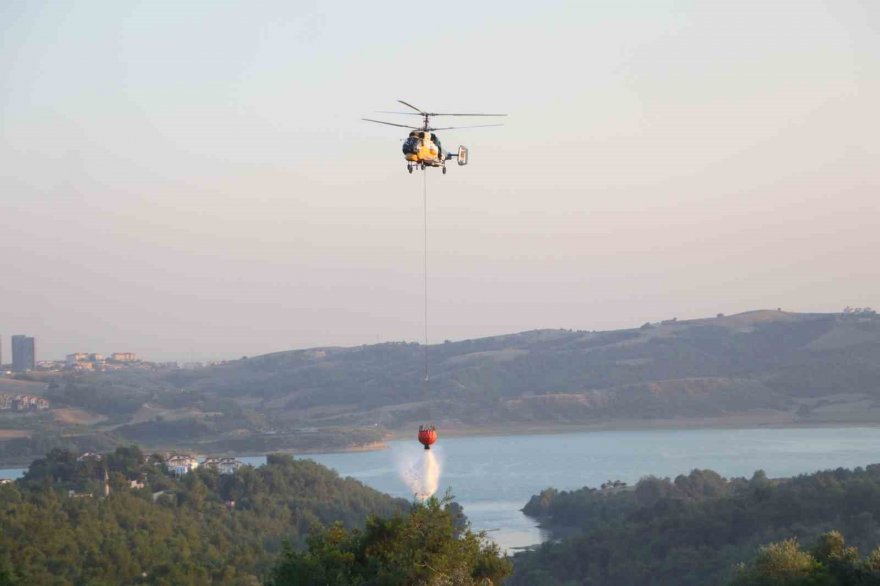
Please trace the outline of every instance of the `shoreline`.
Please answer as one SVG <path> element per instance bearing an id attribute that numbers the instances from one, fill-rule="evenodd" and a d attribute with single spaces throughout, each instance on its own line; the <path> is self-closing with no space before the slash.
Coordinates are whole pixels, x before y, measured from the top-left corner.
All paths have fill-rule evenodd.
<path id="1" fill-rule="evenodd" d="M 867 422 L 848 421 L 844 422 L 817 422 L 774 420 L 746 417 L 741 419 L 736 418 L 702 419 L 643 420 L 615 420 L 606 422 L 587 424 L 530 424 L 518 425 L 492 424 L 483 426 L 463 425 L 438 426 L 438 433 L 443 437 L 481 437 L 529 435 L 553 435 L 586 432 L 680 431 L 722 429 L 727 430 L 774 429 L 847 428 L 880 428 L 880 422 L 873 421 Z M 416 433 L 410 429 L 389 430 L 387 441 L 396 441 L 416 438 Z"/>
<path id="2" fill-rule="evenodd" d="M 780 429 L 861 428 L 880 428 L 879 421 L 847 421 L 843 422 L 825 421 L 794 421 L 784 413 L 785 417 L 736 416 L 712 418 L 637 420 L 623 419 L 585 424 L 563 424 L 549 423 L 466 425 L 451 423 L 437 425 L 440 438 L 495 437 L 530 435 L 557 435 L 570 433 L 660 431 Z M 228 451 L 210 454 L 215 456 L 248 457 L 258 457 L 273 453 L 288 454 L 292 456 L 307 456 L 315 454 L 339 454 L 388 450 L 390 441 L 416 440 L 417 423 L 410 428 L 388 430 L 383 440 L 366 444 L 326 449 L 317 448 L 303 449 L 287 448 L 260 453 Z M 30 460 L 0 460 L 0 469 L 25 469 L 42 454 Z M 148 449 L 141 447 L 145 452 L 158 451 L 180 451 L 204 455 L 197 449 Z"/>
<path id="3" fill-rule="evenodd" d="M 438 432 L 441 437 L 497 437 L 527 435 L 555 435 L 586 432 L 679 431 L 700 430 L 798 429 L 843 428 L 880 428 L 880 421 L 862 422 L 813 422 L 782 420 L 772 420 L 750 417 L 733 417 L 725 418 L 708 418 L 653 420 L 618 420 L 589 424 L 563 424 L 543 423 L 510 425 L 506 424 L 472 425 L 451 424 L 447 427 L 438 425 Z M 386 450 L 390 441 L 416 440 L 418 424 L 414 423 L 410 428 L 388 430 L 384 440 L 363 445 L 332 449 L 313 449 L 305 450 L 287 449 L 270 452 L 294 455 L 355 453 Z M 237 457 L 263 456 L 267 454 L 239 453 L 228 453 Z"/>

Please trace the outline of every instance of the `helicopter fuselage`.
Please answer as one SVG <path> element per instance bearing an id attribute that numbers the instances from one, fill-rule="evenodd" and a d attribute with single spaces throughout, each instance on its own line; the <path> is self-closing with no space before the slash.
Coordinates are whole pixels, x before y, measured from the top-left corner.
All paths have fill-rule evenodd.
<path id="1" fill-rule="evenodd" d="M 438 167 L 443 166 L 447 157 L 435 134 L 424 130 L 413 130 L 405 140 L 402 149 L 405 159 L 409 162 L 417 165 L 421 165 Z"/>

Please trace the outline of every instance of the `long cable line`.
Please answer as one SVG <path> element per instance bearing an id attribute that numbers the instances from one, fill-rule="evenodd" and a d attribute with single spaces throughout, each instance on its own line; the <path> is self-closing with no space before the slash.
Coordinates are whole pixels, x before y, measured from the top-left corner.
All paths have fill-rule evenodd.
<path id="1" fill-rule="evenodd" d="M 424 275 L 424 379 L 426 383 L 429 379 L 428 352 L 428 255 L 427 242 L 428 244 L 427 206 L 427 169 L 423 169 L 423 215 L 424 237 L 424 257 L 423 261 Z"/>

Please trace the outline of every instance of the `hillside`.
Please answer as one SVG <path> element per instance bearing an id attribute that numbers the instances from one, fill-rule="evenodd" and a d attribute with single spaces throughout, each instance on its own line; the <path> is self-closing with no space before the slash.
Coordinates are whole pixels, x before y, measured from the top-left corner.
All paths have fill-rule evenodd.
<path id="1" fill-rule="evenodd" d="M 0 377 L 0 393 L 9 394 L 30 394 L 41 395 L 46 390 L 47 384 L 34 381 L 10 379 Z"/>
<path id="2" fill-rule="evenodd" d="M 260 585 L 287 543 L 301 550 L 309 534 L 337 523 L 346 528 L 363 528 L 370 516 L 388 517 L 409 510 L 410 504 L 372 489 L 351 478 L 340 478 L 335 472 L 309 460 L 294 459 L 285 455 L 270 455 L 264 467 L 243 466 L 229 475 L 204 465 L 180 478 L 170 473 L 161 463 L 133 448 L 122 448 L 98 458 L 78 459 L 76 454 L 57 449 L 32 463 L 23 479 L 0 486 L 0 583 L 25 585 L 46 584 L 187 584 Z M 111 494 L 103 497 L 105 476 Z"/>
<path id="3" fill-rule="evenodd" d="M 64 427 L 55 415 L 50 429 L 68 438 L 101 432 L 103 437 L 152 445 L 188 445 L 204 450 L 265 452 L 277 449 L 336 449 L 380 441 L 388 430 L 408 429 L 419 422 L 431 420 L 448 431 L 566 425 L 723 425 L 880 423 L 880 319 L 873 313 L 801 314 L 778 311 L 756 311 L 736 315 L 684 321 L 669 320 L 633 329 L 601 332 L 544 330 L 433 345 L 428 349 L 432 375 L 428 386 L 422 380 L 423 346 L 413 343 L 389 343 L 348 348 L 321 348 L 273 353 L 197 370 L 145 371 L 63 376 L 51 381 L 45 393 L 56 405 L 80 416 Z M 26 449 L 26 440 L 20 438 L 0 443 L 0 458 Z"/>
<path id="4" fill-rule="evenodd" d="M 635 487 L 587 488 L 567 492 L 548 489 L 532 498 L 523 511 L 541 521 L 554 539 L 533 550 L 515 555 L 512 585 L 563 586 L 573 584 L 589 584 L 597 586 L 696 586 L 724 584 L 737 576 L 737 566 L 753 557 L 760 544 L 796 538 L 802 544 L 811 545 L 832 529 L 841 532 L 848 543 L 864 553 L 875 552 L 870 558 L 880 560 L 880 464 L 852 470 L 839 469 L 784 479 L 769 479 L 760 470 L 750 478 L 725 479 L 710 470 L 694 470 L 673 480 L 645 477 Z M 741 584 L 878 584 L 880 565 L 863 581 L 749 581 Z"/>

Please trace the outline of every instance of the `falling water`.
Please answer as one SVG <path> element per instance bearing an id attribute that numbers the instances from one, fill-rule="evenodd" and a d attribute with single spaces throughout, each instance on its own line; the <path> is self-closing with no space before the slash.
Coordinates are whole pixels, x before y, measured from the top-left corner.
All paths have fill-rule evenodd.
<path id="1" fill-rule="evenodd" d="M 424 450 L 420 449 L 400 454 L 397 464 L 399 476 L 418 500 L 425 500 L 432 496 L 438 489 L 441 470 L 441 464 L 435 454 L 435 450 Z"/>

